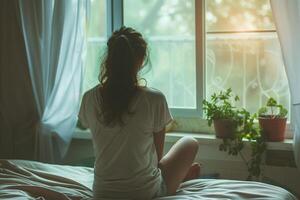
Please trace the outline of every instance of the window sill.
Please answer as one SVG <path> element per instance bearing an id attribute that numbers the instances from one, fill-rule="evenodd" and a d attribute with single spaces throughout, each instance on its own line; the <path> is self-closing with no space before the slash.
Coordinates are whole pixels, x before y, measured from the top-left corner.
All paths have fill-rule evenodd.
<path id="1" fill-rule="evenodd" d="M 198 140 L 199 144 L 206 145 L 219 145 L 222 141 L 222 139 L 216 138 L 215 135 L 211 134 L 195 133 L 174 132 L 173 132 L 169 132 L 171 133 L 167 133 L 166 140 L 166 142 L 175 142 L 184 136 L 191 136 Z M 267 149 L 272 150 L 279 150 L 292 151 L 293 147 L 293 140 L 291 139 L 286 139 L 282 142 L 267 142 Z M 247 146 L 247 144 L 249 144 L 250 143 L 245 140 Z"/>
<path id="2" fill-rule="evenodd" d="M 181 137 L 185 136 L 189 136 L 193 137 L 198 140 L 199 144 L 202 145 L 219 145 L 222 141 L 222 139 L 219 139 L 215 137 L 216 136 L 212 134 L 198 133 L 178 132 L 170 132 L 166 134 L 166 138 L 165 141 L 171 143 L 173 143 L 180 139 Z M 286 139 L 282 142 L 267 142 L 267 149 L 270 150 L 275 150 L 292 151 L 293 147 L 293 140 L 291 139 Z M 84 130 L 76 129 L 73 136 L 73 139 L 91 140 L 92 136 L 89 130 Z M 246 140 L 246 144 L 250 144 Z"/>

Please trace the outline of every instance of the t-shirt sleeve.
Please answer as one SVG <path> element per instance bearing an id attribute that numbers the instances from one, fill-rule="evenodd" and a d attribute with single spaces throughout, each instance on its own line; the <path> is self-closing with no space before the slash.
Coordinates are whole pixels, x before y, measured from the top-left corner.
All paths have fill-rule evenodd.
<path id="1" fill-rule="evenodd" d="M 88 123 L 87 116 L 86 118 L 87 114 L 87 93 L 85 93 L 82 99 L 82 100 L 79 113 L 78 116 L 78 118 L 82 126 L 86 128 L 89 128 Z"/>
<path id="2" fill-rule="evenodd" d="M 154 112 L 154 133 L 156 133 L 162 130 L 167 125 L 172 121 L 172 117 L 170 113 L 166 99 L 164 95 L 162 93 L 161 95 L 158 102 L 156 104 Z"/>

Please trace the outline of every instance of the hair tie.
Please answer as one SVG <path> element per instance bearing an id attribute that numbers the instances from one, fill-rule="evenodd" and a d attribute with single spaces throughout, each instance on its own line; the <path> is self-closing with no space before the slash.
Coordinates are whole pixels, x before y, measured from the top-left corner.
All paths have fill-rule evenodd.
<path id="1" fill-rule="evenodd" d="M 116 38 L 117 40 L 122 39 L 124 39 L 129 45 L 130 46 L 131 46 L 129 40 L 127 36 L 123 34 L 122 34 Z"/>

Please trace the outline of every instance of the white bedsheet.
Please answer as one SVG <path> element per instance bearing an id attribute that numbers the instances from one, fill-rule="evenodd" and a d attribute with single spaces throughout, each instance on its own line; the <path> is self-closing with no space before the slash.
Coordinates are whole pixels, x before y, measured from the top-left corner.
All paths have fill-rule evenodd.
<path id="1" fill-rule="evenodd" d="M 37 162 L 16 160 L 0 160 L 0 199 L 81 199 L 92 199 L 93 168 L 71 166 L 53 165 L 45 164 Z M 175 196 L 157 198 L 154 200 L 194 200 L 203 199 L 207 200 L 212 199 L 258 199 L 263 200 L 272 199 L 295 200 L 296 198 L 290 193 L 282 188 L 257 182 L 242 181 L 203 179 L 199 179 L 183 183 Z"/>

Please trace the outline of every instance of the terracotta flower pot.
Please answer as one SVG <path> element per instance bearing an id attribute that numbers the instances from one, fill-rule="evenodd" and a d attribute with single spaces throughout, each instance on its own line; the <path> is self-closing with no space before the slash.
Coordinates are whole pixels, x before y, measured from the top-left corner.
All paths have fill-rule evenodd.
<path id="1" fill-rule="evenodd" d="M 235 122 L 229 119 L 217 119 L 213 120 L 215 132 L 216 132 L 216 137 L 219 138 L 234 138 L 234 134 L 236 127 L 236 126 Z"/>
<path id="2" fill-rule="evenodd" d="M 259 124 L 262 130 L 262 132 L 266 140 L 266 141 L 277 142 L 284 141 L 285 135 L 286 124 L 287 118 L 277 118 L 263 117 L 259 117 Z"/>

